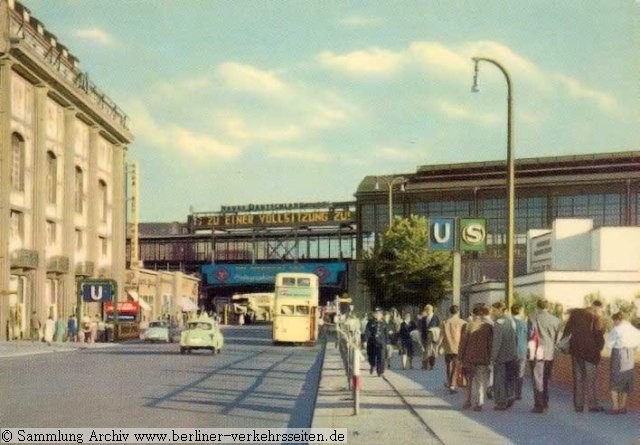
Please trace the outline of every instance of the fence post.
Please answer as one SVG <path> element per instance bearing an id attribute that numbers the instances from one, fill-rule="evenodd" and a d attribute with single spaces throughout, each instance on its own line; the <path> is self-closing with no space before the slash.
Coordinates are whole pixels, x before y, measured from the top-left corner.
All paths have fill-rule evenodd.
<path id="1" fill-rule="evenodd" d="M 360 388 L 361 384 L 360 379 L 360 355 L 361 353 L 359 349 L 354 348 L 353 359 L 353 382 L 352 386 L 353 390 L 354 410 L 354 415 L 358 415 L 360 410 Z"/>

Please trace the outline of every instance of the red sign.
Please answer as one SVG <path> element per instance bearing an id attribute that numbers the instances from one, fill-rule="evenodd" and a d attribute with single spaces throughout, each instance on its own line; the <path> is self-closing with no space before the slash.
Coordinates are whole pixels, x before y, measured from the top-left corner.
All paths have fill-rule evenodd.
<path id="1" fill-rule="evenodd" d="M 139 303 L 132 301 L 128 301 L 124 302 L 118 302 L 118 313 L 130 313 L 137 314 L 139 307 Z M 113 312 L 113 303 L 114 302 L 110 301 L 105 303 L 104 307 L 106 312 Z"/>

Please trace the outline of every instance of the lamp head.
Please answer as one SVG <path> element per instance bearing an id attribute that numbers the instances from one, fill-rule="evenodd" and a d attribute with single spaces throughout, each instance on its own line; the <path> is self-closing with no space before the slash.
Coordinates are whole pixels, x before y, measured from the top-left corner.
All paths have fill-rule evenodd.
<path id="1" fill-rule="evenodd" d="M 378 176 L 377 178 L 376 176 L 375 189 L 377 191 L 378 191 L 380 187 L 379 182 Z"/>
<path id="2" fill-rule="evenodd" d="M 474 64 L 474 71 L 473 84 L 471 90 L 471 92 L 476 93 L 480 91 L 478 85 L 478 80 L 479 64 L 479 60 L 475 58 L 473 58 Z"/>
<path id="3" fill-rule="evenodd" d="M 406 188 L 406 183 L 407 181 L 405 180 L 401 182 L 400 186 L 400 190 L 403 192 L 405 192 Z"/>

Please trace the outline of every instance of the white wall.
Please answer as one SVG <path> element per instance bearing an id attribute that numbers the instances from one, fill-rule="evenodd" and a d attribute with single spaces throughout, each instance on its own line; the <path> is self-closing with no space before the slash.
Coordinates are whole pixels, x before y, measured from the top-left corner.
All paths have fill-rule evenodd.
<path id="1" fill-rule="evenodd" d="M 595 270 L 610 271 L 635 271 L 640 273 L 640 227 L 603 227 L 592 231 L 592 262 Z"/>
<path id="2" fill-rule="evenodd" d="M 591 261 L 591 237 L 590 232 L 593 227 L 593 221 L 590 219 L 558 219 L 553 222 L 552 231 L 552 270 L 591 270 L 592 266 Z"/>
<path id="3" fill-rule="evenodd" d="M 633 272 L 562 272 L 548 271 L 515 278 L 514 283 L 514 291 L 525 297 L 533 296 L 542 296 L 554 303 L 561 303 L 565 308 L 578 307 L 584 307 L 584 297 L 589 294 L 599 293 L 602 300 L 606 303 L 612 303 L 619 299 L 631 302 L 635 300 L 635 296 L 640 290 L 640 274 Z"/>

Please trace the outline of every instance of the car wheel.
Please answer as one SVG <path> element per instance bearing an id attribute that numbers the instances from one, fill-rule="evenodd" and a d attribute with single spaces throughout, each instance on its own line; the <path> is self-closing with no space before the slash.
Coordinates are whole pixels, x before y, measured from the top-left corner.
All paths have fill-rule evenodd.
<path id="1" fill-rule="evenodd" d="M 212 355 L 216 355 L 216 350 L 215 348 L 211 348 L 211 351 Z"/>
<path id="2" fill-rule="evenodd" d="M 218 355 L 221 354 L 221 348 L 219 348 L 218 347 L 217 352 Z"/>
<path id="3" fill-rule="evenodd" d="M 185 354 L 185 350 L 186 351 L 184 347 L 180 347 L 180 354 Z"/>

